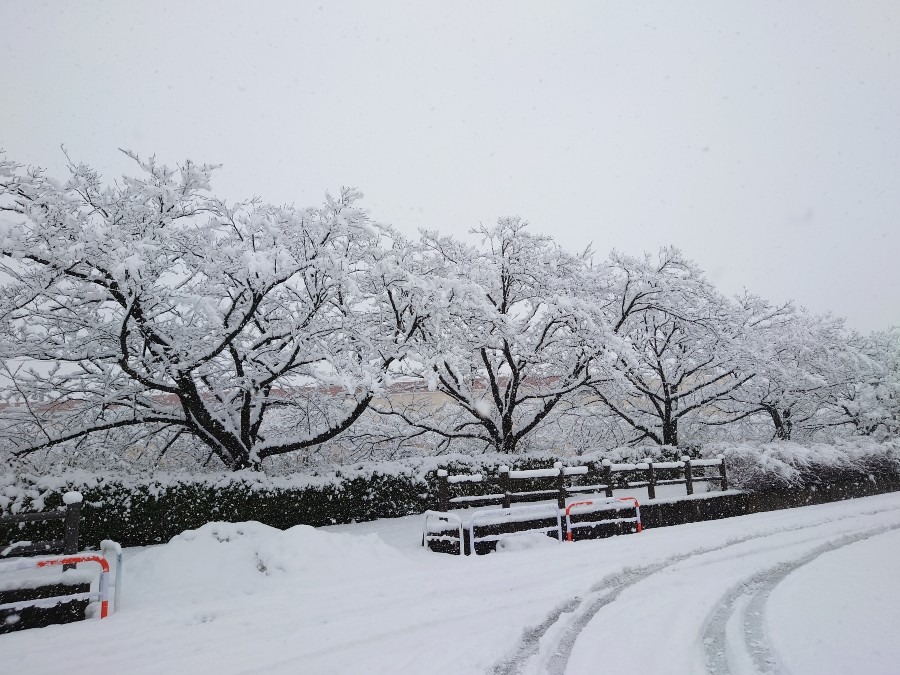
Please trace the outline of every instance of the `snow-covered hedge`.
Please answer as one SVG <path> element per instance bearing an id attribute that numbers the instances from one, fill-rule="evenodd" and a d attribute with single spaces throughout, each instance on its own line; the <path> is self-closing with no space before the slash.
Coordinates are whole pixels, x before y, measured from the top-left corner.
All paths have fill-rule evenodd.
<path id="1" fill-rule="evenodd" d="M 95 475 L 78 472 L 55 477 L 0 475 L 0 510 L 13 512 L 52 509 L 62 504 L 62 493 L 76 487 L 84 496 L 81 541 L 89 547 L 104 539 L 113 539 L 125 545 L 140 545 L 164 542 L 186 529 L 193 529 L 212 521 L 257 521 L 283 529 L 298 524 L 322 525 L 418 512 L 425 501 L 427 484 L 421 476 L 402 470 L 386 473 L 375 470 L 367 473 L 355 472 L 349 475 L 271 477 L 250 472 L 197 475 L 159 475 L 147 478 L 124 475 Z M 29 531 L 29 539 L 49 538 L 51 524 Z"/>
<path id="2" fill-rule="evenodd" d="M 726 456 L 730 482 L 733 487 L 755 491 L 821 485 L 830 483 L 898 479 L 900 475 L 900 440 L 876 442 L 861 438 L 851 438 L 828 444 L 821 443 L 801 444 L 791 442 L 712 444 L 704 447 L 704 454 L 722 453 Z"/>
<path id="3" fill-rule="evenodd" d="M 561 458 L 546 454 L 511 457 L 499 455 L 450 455 L 411 459 L 388 463 L 354 465 L 322 475 L 269 476 L 250 471 L 194 475 L 169 473 L 140 477 L 124 474 L 102 474 L 74 471 L 55 476 L 20 473 L 0 473 L 0 513 L 43 510 L 61 506 L 64 493 L 75 488 L 85 495 L 81 541 L 89 548 L 108 538 L 129 546 L 164 542 L 181 532 L 214 521 L 257 521 L 283 529 L 297 524 L 324 525 L 419 513 L 437 504 L 436 468 L 449 468 L 452 473 L 480 473 L 494 477 L 500 464 L 517 469 L 545 468 Z M 900 442 L 875 443 L 859 440 L 830 445 L 803 445 L 783 442 L 764 444 L 710 445 L 692 453 L 699 456 L 726 454 L 730 486 L 756 491 L 777 490 L 829 484 L 878 481 L 887 484 L 900 482 Z M 673 459 L 684 450 L 663 447 L 649 453 L 647 448 L 624 448 L 608 453 L 563 458 L 567 465 L 587 464 L 591 469 L 588 481 L 600 472 L 602 459 L 627 462 L 649 457 L 658 461 Z M 28 532 L 28 539 L 53 538 L 52 524 L 36 526 Z"/>

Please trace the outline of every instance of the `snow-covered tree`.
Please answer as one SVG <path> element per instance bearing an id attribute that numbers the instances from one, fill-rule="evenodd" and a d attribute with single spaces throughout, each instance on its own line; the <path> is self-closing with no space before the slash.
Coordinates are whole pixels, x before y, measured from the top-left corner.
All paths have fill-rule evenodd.
<path id="1" fill-rule="evenodd" d="M 696 266 L 675 249 L 666 248 L 656 257 L 636 258 L 614 253 L 609 262 L 609 281 L 597 288 L 598 304 L 603 306 L 619 340 L 614 365 L 615 377 L 605 379 L 591 387 L 594 395 L 593 403 L 612 412 L 634 433 L 628 442 L 637 443 L 648 440 L 659 445 L 679 445 L 679 425 L 687 416 L 705 413 L 710 405 L 732 394 L 754 376 L 743 367 L 744 359 L 738 345 L 734 306 L 713 288 Z"/>
<path id="2" fill-rule="evenodd" d="M 900 434 L 900 329 L 895 328 L 889 331 L 875 332 L 868 336 L 852 335 L 849 341 L 852 357 L 846 360 L 842 381 L 834 389 L 833 394 L 826 403 L 827 415 L 822 423 L 825 428 L 839 427 L 852 429 L 855 434 L 878 437 L 895 437 Z"/>
<path id="3" fill-rule="evenodd" d="M 842 321 L 829 315 L 814 315 L 789 303 L 774 305 L 756 296 L 745 294 L 736 300 L 743 316 L 743 327 L 738 336 L 746 356 L 746 369 L 754 374 L 751 382 L 713 405 L 719 416 L 712 424 L 738 424 L 763 418 L 768 422 L 769 440 L 790 440 L 798 429 L 807 437 L 820 424 L 823 409 L 834 396 L 837 387 L 846 382 L 850 364 L 855 363 L 855 358 L 844 331 Z M 745 429 L 740 437 L 754 436 Z"/>
<path id="4" fill-rule="evenodd" d="M 109 443 L 135 444 L 150 435 L 163 450 L 187 436 L 198 440 L 226 466 L 235 469 L 256 466 L 267 457 L 312 447 L 342 433 L 365 411 L 391 365 L 403 357 L 407 342 L 419 329 L 420 318 L 393 306 L 392 285 L 398 276 L 390 233 L 372 223 L 356 205 L 360 195 L 350 188 L 316 208 L 275 207 L 254 201 L 229 205 L 210 195 L 210 176 L 215 167 L 187 162 L 176 169 L 130 154 L 140 173 L 109 186 L 88 166 L 72 164 L 65 184 L 0 157 L 0 261 L 7 280 L 2 286 L 0 351 L 5 375 L 4 435 L 25 455 L 38 449 Z"/>
<path id="5" fill-rule="evenodd" d="M 461 443 L 506 453 L 517 452 L 542 425 L 583 387 L 597 381 L 595 363 L 607 348 L 601 316 L 586 291 L 588 253 L 580 256 L 567 254 L 548 237 L 529 233 L 519 218 L 501 218 L 496 226 L 473 230 L 481 245 L 471 246 L 451 238 L 425 233 L 420 243 L 418 260 L 419 278 L 410 288 L 410 300 L 421 308 L 418 314 L 428 313 L 424 340 L 416 355 L 404 360 L 402 373 L 424 384 L 420 390 L 385 401 L 378 409 L 385 415 L 402 419 L 415 434 L 437 437 L 443 447 Z"/>

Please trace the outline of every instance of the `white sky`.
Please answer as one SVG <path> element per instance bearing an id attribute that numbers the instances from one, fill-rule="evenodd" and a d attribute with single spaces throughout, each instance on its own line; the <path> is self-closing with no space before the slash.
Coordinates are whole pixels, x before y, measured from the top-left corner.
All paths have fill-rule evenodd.
<path id="1" fill-rule="evenodd" d="M 634 253 L 673 243 L 701 264 L 721 289 L 732 294 L 745 287 L 774 300 L 793 299 L 815 311 L 831 310 L 862 331 L 900 324 L 900 2 L 866 1 L 579 3 L 219 2 L 19 2 L 0 0 L 0 146 L 14 159 L 64 173 L 63 142 L 73 158 L 92 164 L 111 179 L 131 167 L 115 148 L 125 147 L 175 163 L 185 158 L 225 164 L 215 182 L 216 193 L 234 199 L 258 195 L 267 201 L 317 204 L 326 190 L 350 184 L 363 190 L 372 216 L 412 234 L 419 226 L 457 234 L 502 215 L 519 215 L 572 249 L 592 243 L 603 256 L 613 247 Z"/>

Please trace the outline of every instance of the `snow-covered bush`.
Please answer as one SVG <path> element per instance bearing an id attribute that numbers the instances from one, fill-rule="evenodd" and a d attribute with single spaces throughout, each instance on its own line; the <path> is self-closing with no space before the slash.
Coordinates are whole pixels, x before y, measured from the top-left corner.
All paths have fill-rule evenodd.
<path id="1" fill-rule="evenodd" d="M 900 441 L 879 443 L 866 439 L 847 439 L 830 444 L 820 443 L 801 444 L 793 442 L 710 444 L 704 448 L 704 454 L 725 454 L 730 484 L 736 488 L 759 491 L 821 485 L 852 481 L 868 481 L 879 479 L 897 480 L 900 475 Z"/>

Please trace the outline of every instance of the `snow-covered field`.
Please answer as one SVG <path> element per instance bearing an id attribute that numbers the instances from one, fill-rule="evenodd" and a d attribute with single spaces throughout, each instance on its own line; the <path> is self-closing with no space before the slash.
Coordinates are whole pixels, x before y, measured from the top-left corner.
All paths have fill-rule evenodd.
<path id="1" fill-rule="evenodd" d="M 895 568 L 900 555 L 900 493 L 838 503 L 655 530 L 604 540 L 560 544 L 547 538 L 520 537 L 503 551 L 474 559 L 435 554 L 420 548 L 421 518 L 413 517 L 318 529 L 302 526 L 283 532 L 254 523 L 211 524 L 157 547 L 127 552 L 123 610 L 110 618 L 0 636 L 0 670 L 4 673 L 459 673 L 818 673 L 900 673 L 900 581 Z"/>

